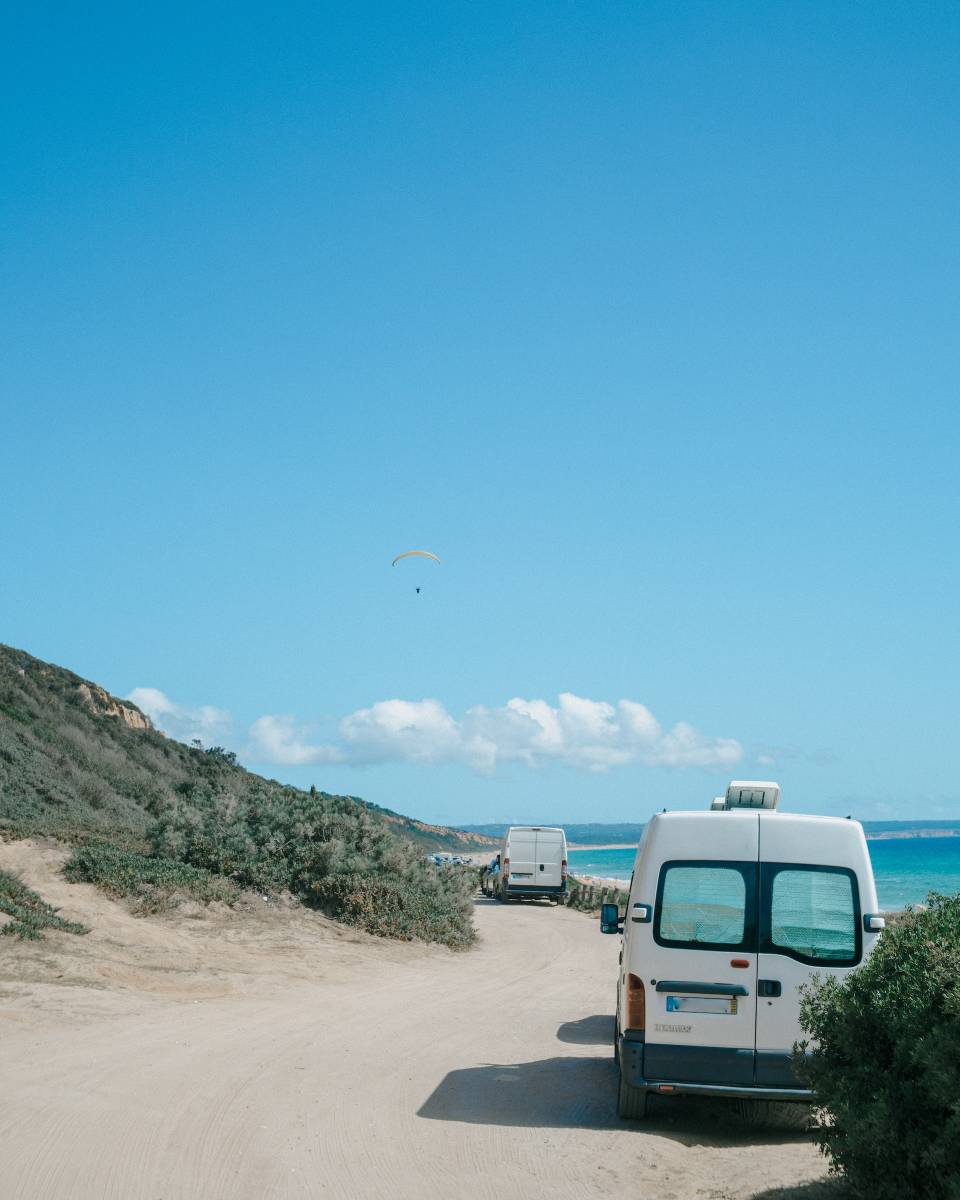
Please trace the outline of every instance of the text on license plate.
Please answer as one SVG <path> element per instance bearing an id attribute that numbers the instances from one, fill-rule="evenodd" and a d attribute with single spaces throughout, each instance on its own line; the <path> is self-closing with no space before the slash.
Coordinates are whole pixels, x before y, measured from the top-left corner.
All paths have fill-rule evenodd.
<path id="1" fill-rule="evenodd" d="M 682 996 L 668 996 L 666 1002 L 667 1013 L 680 1012 L 707 1013 L 733 1015 L 737 1014 L 737 997 Z"/>

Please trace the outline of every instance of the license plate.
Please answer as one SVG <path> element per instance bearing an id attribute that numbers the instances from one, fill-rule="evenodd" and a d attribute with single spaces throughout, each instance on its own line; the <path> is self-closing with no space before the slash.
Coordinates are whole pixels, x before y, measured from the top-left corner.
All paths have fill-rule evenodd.
<path id="1" fill-rule="evenodd" d="M 729 1015 L 735 1015 L 737 1011 L 737 997 L 677 996 L 667 996 L 666 1007 L 668 1013 L 678 1012 L 707 1013 Z"/>
<path id="2" fill-rule="evenodd" d="M 511 872 L 511 878 L 515 879 L 526 878 L 532 878 L 533 872 Z"/>

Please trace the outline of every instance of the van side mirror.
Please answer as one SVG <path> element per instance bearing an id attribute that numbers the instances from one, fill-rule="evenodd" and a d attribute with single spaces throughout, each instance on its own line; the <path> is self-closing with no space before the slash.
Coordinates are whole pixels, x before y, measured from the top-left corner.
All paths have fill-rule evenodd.
<path id="1" fill-rule="evenodd" d="M 601 907 L 600 922 L 602 934 L 614 934 L 621 933 L 623 928 L 620 922 L 619 908 L 617 904 L 613 903 L 604 903 Z"/>

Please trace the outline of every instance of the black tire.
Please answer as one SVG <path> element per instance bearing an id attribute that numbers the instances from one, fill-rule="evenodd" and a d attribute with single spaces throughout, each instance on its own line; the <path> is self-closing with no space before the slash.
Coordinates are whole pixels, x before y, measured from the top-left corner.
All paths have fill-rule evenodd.
<path id="1" fill-rule="evenodd" d="M 641 1088 L 637 1088 L 625 1082 L 621 1074 L 619 1085 L 618 1098 L 618 1114 L 622 1119 L 635 1120 L 645 1120 L 647 1109 L 647 1091 Z"/>
<path id="2" fill-rule="evenodd" d="M 498 898 L 501 903 L 508 903 L 508 898 L 506 894 L 502 888 L 498 894 Z"/>

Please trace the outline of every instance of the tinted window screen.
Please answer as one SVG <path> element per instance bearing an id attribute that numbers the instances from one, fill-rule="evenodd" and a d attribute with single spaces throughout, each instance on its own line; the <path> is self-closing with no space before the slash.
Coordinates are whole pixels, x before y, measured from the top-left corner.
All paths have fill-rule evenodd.
<path id="1" fill-rule="evenodd" d="M 846 873 L 826 871 L 779 869 L 773 878 L 771 894 L 770 927 L 771 946 L 815 960 L 829 960 L 836 963 L 856 960 L 856 908 L 851 877 Z"/>
<path id="2" fill-rule="evenodd" d="M 664 875 L 658 930 L 659 936 L 667 941 L 700 944 L 739 944 L 744 939 L 746 904 L 746 884 L 743 874 L 736 869 L 713 866 L 684 865 L 668 867 Z"/>

